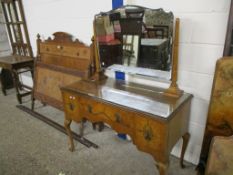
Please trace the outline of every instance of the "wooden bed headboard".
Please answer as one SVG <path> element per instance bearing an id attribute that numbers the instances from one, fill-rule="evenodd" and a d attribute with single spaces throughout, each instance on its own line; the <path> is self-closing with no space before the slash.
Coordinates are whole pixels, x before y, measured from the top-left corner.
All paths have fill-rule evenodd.
<path id="1" fill-rule="evenodd" d="M 59 109 L 63 110 L 62 100 L 62 96 L 60 90 L 60 86 L 64 86 L 79 80 L 83 78 L 87 78 L 90 76 L 91 54 L 91 48 L 82 43 L 78 40 L 73 41 L 72 36 L 66 33 L 62 32 L 57 32 L 53 34 L 55 39 L 48 38 L 48 39 L 44 41 L 41 40 L 39 34 L 37 40 L 37 58 L 35 62 L 34 77 L 34 86 L 32 96 L 32 109 L 34 108 L 34 104 L 35 98 L 43 103 L 44 103 Z"/>

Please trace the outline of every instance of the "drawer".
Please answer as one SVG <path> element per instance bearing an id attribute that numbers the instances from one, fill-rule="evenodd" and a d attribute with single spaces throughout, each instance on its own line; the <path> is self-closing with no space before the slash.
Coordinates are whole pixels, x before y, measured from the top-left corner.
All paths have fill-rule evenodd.
<path id="1" fill-rule="evenodd" d="M 65 114 L 66 112 L 66 117 L 68 117 L 73 120 L 78 122 L 79 120 L 80 122 L 79 115 L 80 111 L 80 107 L 78 103 L 78 97 L 70 93 L 64 92 L 63 93 L 63 99 Z"/>
<path id="2" fill-rule="evenodd" d="M 102 121 L 107 123 L 111 125 L 120 126 L 120 125 L 125 127 L 128 128 L 132 128 L 133 126 L 133 117 L 131 113 L 122 109 L 121 109 L 116 106 L 100 102 L 98 102 L 94 100 L 82 97 L 81 96 L 80 101 L 82 108 L 81 110 L 85 110 L 81 112 L 84 114 L 87 114 L 88 119 L 96 121 Z"/>
<path id="3" fill-rule="evenodd" d="M 146 118 L 136 114 L 135 119 L 135 130 L 134 134 L 135 142 L 139 145 L 143 147 L 146 147 L 152 150 L 161 150 L 161 149 L 166 147 L 166 145 L 168 137 L 166 130 L 166 124 L 163 123 L 159 121 L 148 118 Z"/>
<path id="4" fill-rule="evenodd" d="M 113 121 L 114 121 L 116 126 L 120 126 L 119 125 L 123 126 L 127 128 L 133 128 L 134 124 L 133 115 L 129 112 L 123 110 L 119 108 L 118 109 L 117 108 L 111 116 L 110 116 L 112 120 Z"/>

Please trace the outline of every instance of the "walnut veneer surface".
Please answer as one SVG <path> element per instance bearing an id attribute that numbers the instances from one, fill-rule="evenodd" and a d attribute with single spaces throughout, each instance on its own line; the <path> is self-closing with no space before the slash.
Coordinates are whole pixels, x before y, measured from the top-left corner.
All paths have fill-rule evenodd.
<path id="1" fill-rule="evenodd" d="M 67 85 L 78 80 L 82 78 L 88 78 L 90 71 L 89 71 L 91 60 L 90 52 L 90 47 L 82 43 L 78 40 L 73 41 L 72 36 L 66 33 L 62 32 L 57 32 L 53 34 L 55 36 L 54 39 L 49 38 L 49 39 L 41 42 L 39 35 L 37 41 L 38 52 L 36 61 L 35 66 L 35 74 L 32 107 L 33 110 L 35 99 L 39 100 L 44 103 L 48 104 L 59 109 L 63 109 L 62 106 L 62 96 L 59 87 L 63 85 Z"/>
<path id="2" fill-rule="evenodd" d="M 183 146 L 181 156 L 181 165 L 183 168 L 183 161 L 184 153 L 188 143 L 189 137 L 188 129 L 190 106 L 192 95 L 184 93 L 181 97 L 177 98 L 163 95 L 164 89 L 156 88 L 127 82 L 120 80 L 109 79 L 94 82 L 86 80 L 81 80 L 70 85 L 61 87 L 65 112 L 65 126 L 69 136 L 71 145 L 70 150 L 73 151 L 74 147 L 72 136 L 70 130 L 70 125 L 73 120 L 79 123 L 86 119 L 92 122 L 104 122 L 110 125 L 115 130 L 120 133 L 125 133 L 131 136 L 133 142 L 139 150 L 146 152 L 152 155 L 156 161 L 156 165 L 158 168 L 161 175 L 166 175 L 169 163 L 169 156 L 173 147 L 180 138 L 183 137 Z"/>
<path id="3" fill-rule="evenodd" d="M 204 174 L 204 170 L 208 156 L 209 148 L 211 141 L 214 136 L 229 136 L 233 135 L 233 57 L 223 57 L 217 61 L 215 73 L 212 90 L 209 108 L 206 126 L 204 136 L 200 158 L 199 164 L 198 166 L 199 174 Z"/>

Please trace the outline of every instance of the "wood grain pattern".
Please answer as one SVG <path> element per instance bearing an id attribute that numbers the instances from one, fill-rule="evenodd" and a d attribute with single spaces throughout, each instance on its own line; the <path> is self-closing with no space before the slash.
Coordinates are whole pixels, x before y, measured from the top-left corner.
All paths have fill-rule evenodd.
<path id="1" fill-rule="evenodd" d="M 70 130 L 70 124 L 73 120 L 78 123 L 85 119 L 86 119 L 92 122 L 103 122 L 108 124 L 115 130 L 120 133 L 124 133 L 130 135 L 134 144 L 136 145 L 139 150 L 151 154 L 156 161 L 156 165 L 158 168 L 161 175 L 167 175 L 167 173 L 169 162 L 169 156 L 173 147 L 180 138 L 184 136 L 184 146 L 181 158 L 181 164 L 183 168 L 183 158 L 185 150 L 187 146 L 189 136 L 188 131 L 189 115 L 191 99 L 191 95 L 187 94 L 183 94 L 180 98 L 174 98 L 170 96 L 165 96 L 160 93 L 151 93 L 159 89 L 130 83 L 125 86 L 125 82 L 120 80 L 114 80 L 109 78 L 100 82 L 94 82 L 83 80 L 81 80 L 72 84 L 61 88 L 63 96 L 65 115 L 65 126 L 69 135 Z M 164 105 L 168 104 L 167 117 L 156 115 L 148 111 L 148 105 L 143 109 L 137 109 L 122 102 L 128 99 L 130 94 L 133 97 L 141 99 L 146 106 L 148 100 L 155 101 L 159 104 L 163 103 Z M 121 98 L 122 103 L 118 103 L 119 93 L 115 94 L 116 97 L 112 96 L 112 101 L 105 94 L 106 89 L 115 90 L 123 94 Z M 74 151 L 73 139 L 71 133 L 69 136 L 70 140 L 70 150 Z M 154 110 L 159 109 L 154 106 Z M 132 84 L 134 88 L 130 88 Z"/>
<path id="2" fill-rule="evenodd" d="M 208 161 L 206 170 L 205 175 L 232 175 L 233 171 L 233 155 L 232 151 L 233 145 L 233 136 L 229 137 L 215 136 L 217 137 L 214 137 L 211 143 Z"/>
<path id="3" fill-rule="evenodd" d="M 203 142 L 202 149 L 200 157 L 200 162 L 198 167 L 200 174 L 204 174 L 204 168 L 208 157 L 209 149 L 210 144 L 213 136 L 229 136 L 233 135 L 233 79 L 233 57 L 224 57 L 219 59 L 216 65 L 215 75 L 214 78 L 211 97 L 210 102 L 208 114 L 206 127 Z"/>
<path id="4" fill-rule="evenodd" d="M 54 39 L 49 38 L 42 42 L 38 34 L 37 44 L 38 50 L 37 57 L 35 65 L 35 76 L 32 105 L 32 109 L 34 106 L 34 100 L 36 99 L 59 109 L 63 110 L 62 103 L 62 98 L 61 93 L 59 87 L 63 85 L 67 85 L 71 83 L 79 80 L 82 78 L 87 78 L 91 75 L 89 70 L 91 62 L 90 55 L 90 47 L 84 44 L 78 40 L 73 41 L 72 36 L 66 33 L 62 32 L 57 32 L 52 35 L 54 35 Z"/>
<path id="5" fill-rule="evenodd" d="M 11 55 L 12 56 L 1 57 L 0 60 L 0 67 L 4 68 L 3 69 L 3 72 L 5 72 L 4 69 L 9 70 L 12 77 L 16 92 L 16 96 L 20 105 L 22 102 L 22 97 L 27 96 L 25 95 L 30 95 L 31 88 L 30 88 L 24 84 L 23 83 L 20 79 L 19 74 L 30 71 L 32 75 L 33 73 L 33 62 L 34 62 L 33 58 L 27 56 Z M 5 95 L 6 93 L 6 91 L 5 86 L 1 80 L 2 86 L 2 90 Z M 25 88 L 30 91 L 27 92 L 24 92 L 20 91 L 24 88 Z M 0 78 L 3 79 L 3 77 Z"/>

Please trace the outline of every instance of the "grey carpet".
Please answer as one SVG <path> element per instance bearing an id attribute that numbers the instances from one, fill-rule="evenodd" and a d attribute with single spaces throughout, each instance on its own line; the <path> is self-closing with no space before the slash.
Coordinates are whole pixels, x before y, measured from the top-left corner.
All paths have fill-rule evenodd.
<path id="1" fill-rule="evenodd" d="M 114 131 L 109 128 L 105 128 L 103 132 L 93 131 L 90 123 L 86 123 L 85 128 L 85 137 L 100 146 L 98 149 L 92 148 L 88 148 L 75 141 L 76 151 L 71 153 L 68 149 L 68 139 L 66 135 L 17 108 L 16 109 L 17 101 L 15 96 L 15 92 L 13 89 L 7 91 L 9 95 L 5 96 L 0 92 L 0 175 L 59 175 L 132 175 L 156 175 L 158 172 L 155 166 L 153 158 L 148 154 L 138 151 L 135 145 L 130 142 L 119 139 Z M 188 163 L 184 163 L 187 165 L 185 169 L 181 169 L 179 165 L 179 160 L 171 155 L 169 171 L 169 175 L 192 175 L 196 174 L 194 165 Z M 49 106 L 44 107 L 38 101 L 36 104 L 36 111 L 50 118 L 63 125 L 64 114 L 61 112 Z M 30 106 L 30 97 L 28 97 L 23 99 L 25 106 Z M 79 131 L 77 123 L 73 123 L 72 128 L 75 132 Z"/>

